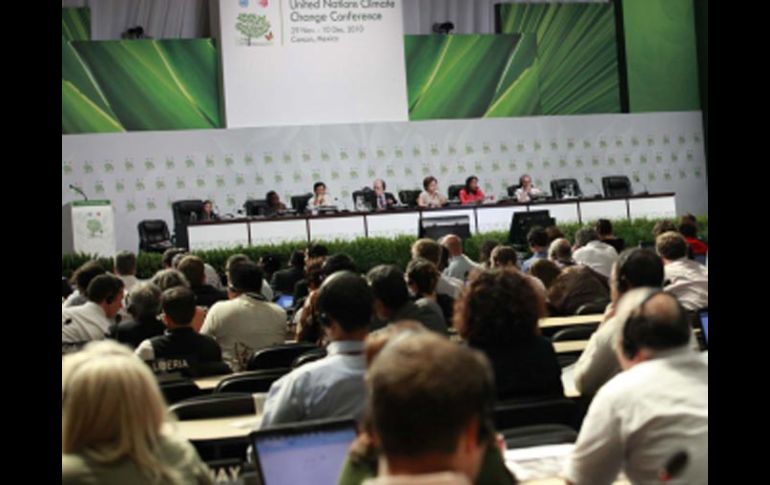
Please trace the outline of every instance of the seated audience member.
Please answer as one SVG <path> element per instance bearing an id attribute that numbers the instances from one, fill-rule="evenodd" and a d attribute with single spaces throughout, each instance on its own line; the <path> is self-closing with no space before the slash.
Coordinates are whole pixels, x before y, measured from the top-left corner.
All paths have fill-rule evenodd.
<path id="1" fill-rule="evenodd" d="M 441 308 L 436 304 L 431 305 L 427 301 L 419 305 L 409 300 L 409 294 L 404 273 L 397 267 L 393 265 L 380 265 L 371 269 L 367 274 L 367 280 L 371 288 L 374 299 L 374 313 L 375 317 L 370 328 L 374 330 L 382 327 L 390 323 L 402 320 L 416 320 L 422 324 L 428 329 L 446 335 L 447 327 Z"/>
<path id="2" fill-rule="evenodd" d="M 514 194 L 514 198 L 519 202 L 523 203 L 530 202 L 534 198 L 542 194 L 541 190 L 534 187 L 530 176 L 526 174 L 520 177 L 519 182 L 519 186 Z"/>
<path id="3" fill-rule="evenodd" d="M 180 254 L 186 254 L 187 252 L 184 248 L 175 247 L 165 250 L 161 258 L 162 269 L 167 269 L 174 268 L 173 261 L 176 256 Z"/>
<path id="4" fill-rule="evenodd" d="M 503 245 L 499 245 L 493 250 L 490 258 L 493 269 L 509 269 L 515 271 L 521 272 L 525 279 L 532 284 L 535 289 L 542 297 L 545 301 L 546 293 L 546 288 L 543 282 L 539 279 L 524 272 L 520 271 L 517 265 L 518 257 L 514 247 Z"/>
<path id="5" fill-rule="evenodd" d="M 190 286 L 185 276 L 179 271 L 175 269 L 164 269 L 156 273 L 151 280 L 151 282 L 160 288 L 161 292 L 174 287 L 182 287 L 189 288 Z M 203 324 L 206 314 L 206 308 L 200 306 L 196 306 L 196 311 L 192 321 L 191 326 L 195 332 L 199 332 Z"/>
<path id="6" fill-rule="evenodd" d="M 223 301 L 227 299 L 227 294 L 223 291 L 217 289 L 210 285 L 205 283 L 206 280 L 204 262 L 199 256 L 188 255 L 183 257 L 178 266 L 177 269 L 184 274 L 190 284 L 190 288 L 196 296 L 196 300 L 199 305 L 206 307 L 210 307 L 219 301 Z"/>
<path id="7" fill-rule="evenodd" d="M 572 248 L 568 240 L 564 238 L 557 238 L 551 242 L 548 251 L 548 259 L 552 261 L 562 269 L 572 266 L 576 264 L 572 256 Z"/>
<path id="8" fill-rule="evenodd" d="M 472 260 L 463 253 L 463 244 L 461 239 L 453 233 L 442 238 L 441 245 L 447 249 L 449 257 L 448 267 L 443 272 L 444 275 L 464 281 L 468 279 L 469 275 L 472 271 L 481 269 L 479 264 Z"/>
<path id="9" fill-rule="evenodd" d="M 543 284 L 546 290 L 547 291 L 551 286 L 555 279 L 560 275 L 561 271 L 558 265 L 552 261 L 545 259 L 535 261 L 530 267 L 529 274 L 539 279 Z"/>
<path id="10" fill-rule="evenodd" d="M 566 316 L 575 315 L 580 307 L 587 304 L 597 304 L 602 306 L 602 312 L 610 300 L 610 294 L 607 279 L 586 266 L 579 265 L 565 268 L 553 282 L 549 289 L 547 299 L 550 316 Z"/>
<path id="11" fill-rule="evenodd" d="M 71 278 L 72 285 L 75 286 L 75 291 L 71 293 L 63 303 L 62 307 L 70 307 L 82 305 L 88 301 L 87 292 L 88 285 L 95 277 L 106 273 L 105 269 L 102 267 L 98 261 L 93 260 L 85 263 L 78 268 L 73 274 Z"/>
<path id="12" fill-rule="evenodd" d="M 114 342 L 104 341 L 88 344 L 82 352 L 64 357 L 62 364 L 62 484 L 131 483 L 185 483 L 208 484 L 213 483 L 208 467 L 202 462 L 196 450 L 188 440 L 175 436 L 166 422 L 168 414 L 164 400 L 155 378 L 149 369 L 125 347 Z"/>
<path id="13" fill-rule="evenodd" d="M 277 254 L 267 253 L 259 257 L 258 265 L 263 269 L 264 283 L 269 288 L 269 283 L 272 279 L 273 274 L 279 270 L 281 266 L 280 258 Z M 272 288 L 270 288 L 271 296 L 269 299 L 272 300 Z"/>
<path id="14" fill-rule="evenodd" d="M 522 263 L 521 270 L 526 273 L 528 270 L 530 265 L 539 259 L 547 259 L 548 255 L 547 253 L 548 247 L 548 238 L 547 234 L 543 228 L 539 226 L 531 228 L 527 235 L 527 241 L 530 249 L 533 254 L 530 258 L 526 260 Z"/>
<path id="15" fill-rule="evenodd" d="M 302 279 L 304 275 L 304 253 L 299 250 L 293 251 L 289 261 L 289 268 L 277 271 L 273 274 L 270 285 L 275 292 L 288 295 L 293 294 L 294 287 L 298 281 Z"/>
<path id="16" fill-rule="evenodd" d="M 100 274 L 91 280 L 86 290 L 87 302 L 82 305 L 62 308 L 62 343 L 72 344 L 104 339 L 108 334 L 115 322 L 114 318 L 123 305 L 124 289 L 123 282 L 117 277 L 111 274 Z"/>
<path id="17" fill-rule="evenodd" d="M 163 334 L 166 326 L 157 318 L 161 311 L 161 291 L 159 287 L 149 282 L 140 282 L 134 286 L 133 291 L 127 296 L 127 309 L 130 319 L 120 323 L 112 328 L 111 337 L 122 343 L 126 344 L 132 348 L 136 348 L 141 342 L 152 337 Z"/>
<path id="18" fill-rule="evenodd" d="M 63 303 L 69 295 L 73 293 L 73 290 L 71 285 L 69 281 L 66 277 L 62 276 L 61 278 L 62 302 Z"/>
<path id="19" fill-rule="evenodd" d="M 437 191 L 438 183 L 436 178 L 432 176 L 428 176 L 423 181 L 424 191 L 420 193 L 417 200 L 417 204 L 419 207 L 430 208 L 442 207 L 448 202 L 447 197 Z"/>
<path id="20" fill-rule="evenodd" d="M 652 231 L 654 238 L 665 232 L 672 231 L 677 231 L 678 229 L 676 225 L 672 221 L 668 220 L 660 220 L 654 224 Z"/>
<path id="21" fill-rule="evenodd" d="M 442 246 L 432 239 L 422 238 L 414 242 L 411 247 L 411 259 L 423 258 L 435 264 L 441 272 L 440 260 L 441 261 Z M 462 290 L 463 286 L 462 280 L 442 274 L 436 286 L 436 292 L 439 294 L 444 294 L 454 299 L 457 297 Z"/>
<path id="22" fill-rule="evenodd" d="M 252 262 L 251 258 L 244 254 L 240 253 L 236 253 L 228 257 L 227 261 L 226 259 L 225 270 L 227 275 L 230 267 L 236 263 L 243 262 Z M 263 269 L 263 278 L 260 293 L 267 301 L 273 301 L 274 293 L 268 282 Z M 262 268 L 261 264 L 259 268 Z"/>
<path id="23" fill-rule="evenodd" d="M 318 318 L 328 338 L 331 342 L 327 347 L 327 356 L 297 368 L 272 384 L 265 405 L 261 425 L 262 429 L 278 424 L 325 418 L 352 416 L 360 420 L 364 409 L 366 394 L 364 379 L 365 366 L 364 345 L 372 312 L 372 293 L 364 278 L 349 271 L 340 271 L 326 278 L 319 291 L 316 309 Z"/>
<path id="24" fill-rule="evenodd" d="M 256 350 L 285 342 L 287 317 L 285 311 L 277 304 L 267 301 L 260 292 L 263 281 L 262 272 L 257 264 L 248 261 L 234 263 L 228 267 L 228 301 L 219 302 L 209 309 L 200 333 L 213 338 L 221 348 L 224 359 L 235 372 L 246 370 L 248 360 Z"/>
<path id="25" fill-rule="evenodd" d="M 358 435 L 351 446 L 338 481 L 338 485 L 361 485 L 364 480 L 377 476 L 378 470 L 380 450 L 374 443 L 374 432 L 370 412 L 365 417 Z M 367 367 L 370 368 L 375 358 L 384 347 L 392 342 L 418 335 L 430 334 L 419 322 L 402 321 L 370 333 L 366 340 L 365 349 Z M 473 483 L 480 485 L 514 485 L 517 481 L 506 467 L 494 433 L 490 431 L 480 470 Z M 489 387 L 493 385 L 488 364 L 485 364 L 485 378 Z"/>
<path id="26" fill-rule="evenodd" d="M 365 481 L 364 485 L 427 484 L 468 485 L 474 481 L 478 483 L 511 483 L 514 479 L 500 464 L 500 451 L 488 452 L 494 433 L 490 415 L 494 400 L 494 386 L 490 367 L 483 355 L 465 347 L 458 346 L 432 334 L 418 334 L 410 337 L 397 339 L 387 344 L 375 359 L 368 373 L 367 382 L 370 398 L 369 406 L 374 440 L 380 444 L 385 459 L 381 461 L 380 476 Z M 486 481 L 478 481 L 483 462 L 487 462 Z"/>
<path id="27" fill-rule="evenodd" d="M 564 234 L 558 226 L 554 225 L 549 226 L 545 229 L 547 236 L 549 246 L 555 239 L 565 238 Z"/>
<path id="28" fill-rule="evenodd" d="M 614 482 L 621 469 L 632 483 L 663 483 L 659 473 L 681 451 L 687 456 L 686 464 L 678 474 L 671 477 L 671 483 L 708 484 L 708 365 L 689 347 L 690 327 L 683 309 L 671 295 L 648 288 L 630 291 L 627 296 L 637 301 L 621 328 L 615 345 L 617 358 L 624 371 L 615 376 L 601 388 L 592 401 L 566 468 L 565 477 L 571 484 L 608 484 Z"/>
<path id="29" fill-rule="evenodd" d="M 451 320 L 453 312 L 454 300 L 450 297 L 446 295 L 438 295 L 436 291 L 436 286 L 441 275 L 433 263 L 421 258 L 409 261 L 406 270 L 406 278 L 409 289 L 412 295 L 416 298 L 415 303 L 418 307 L 427 306 L 439 311 L 443 315 L 445 325 L 451 323 Z"/>
<path id="30" fill-rule="evenodd" d="M 277 192 L 271 190 L 266 194 L 266 198 L 267 206 L 264 210 L 263 215 L 270 217 L 280 214 L 282 212 L 287 210 L 286 205 L 280 201 L 280 198 Z"/>
<path id="31" fill-rule="evenodd" d="M 613 347 L 628 312 L 621 311 L 625 293 L 634 288 L 649 287 L 660 289 L 664 278 L 663 262 L 659 256 L 651 251 L 639 248 L 631 248 L 622 252 L 615 264 L 610 279 L 610 295 L 611 303 L 607 307 L 602 322 L 596 332 L 592 334 L 586 347 L 575 364 L 574 373 L 575 386 L 582 395 L 592 396 L 605 383 L 621 370 Z M 634 307 L 639 302 L 630 297 L 623 308 Z"/>
<path id="32" fill-rule="evenodd" d="M 312 243 L 305 249 L 305 277 L 308 273 L 306 269 L 315 262 L 323 263 L 329 253 L 328 248 L 322 244 Z M 295 308 L 301 308 L 298 304 L 302 298 L 308 296 L 308 284 L 306 280 L 302 279 L 297 282 L 294 288 L 294 296 Z"/>
<path id="33" fill-rule="evenodd" d="M 610 220 L 606 219 L 599 219 L 595 224 L 594 228 L 599 236 L 599 240 L 613 247 L 618 254 L 625 249 L 625 241 L 621 238 L 617 238 L 613 233 L 613 226 Z"/>
<path id="34" fill-rule="evenodd" d="M 479 253 L 480 265 L 482 270 L 491 269 L 490 257 L 492 250 L 500 244 L 498 241 L 492 240 L 487 240 L 482 243 Z"/>
<path id="35" fill-rule="evenodd" d="M 606 278 L 609 278 L 614 263 L 617 259 L 618 255 L 617 251 L 611 246 L 599 240 L 598 233 L 592 228 L 581 228 L 576 232 L 575 239 L 575 245 L 573 249 L 573 258 L 576 263 L 589 267 Z"/>
<path id="36" fill-rule="evenodd" d="M 482 273 L 472 280 L 455 306 L 454 326 L 470 347 L 483 351 L 491 361 L 494 372 L 498 399 L 539 396 L 563 396 L 560 367 L 552 343 L 540 334 L 538 323 L 545 313 L 544 300 L 521 273 L 512 269 L 494 269 Z"/>
<path id="37" fill-rule="evenodd" d="M 708 245 L 704 242 L 697 238 L 697 226 L 690 223 L 684 223 L 679 226 L 679 231 L 685 239 L 689 247 L 690 253 L 693 258 L 705 258 L 708 252 Z"/>
<path id="38" fill-rule="evenodd" d="M 180 286 L 166 290 L 162 293 L 161 302 L 163 313 L 161 317 L 167 328 L 163 335 L 153 337 L 140 343 L 135 352 L 141 359 L 149 363 L 155 372 L 169 372 L 179 370 L 197 376 L 209 374 L 222 374 L 223 367 L 213 365 L 222 362 L 222 354 L 219 346 L 211 337 L 196 333 L 190 325 L 195 313 L 195 294 L 188 288 Z"/>
<path id="39" fill-rule="evenodd" d="M 307 210 L 313 210 L 317 209 L 321 207 L 334 205 L 334 198 L 326 193 L 326 185 L 322 182 L 319 181 L 314 184 L 313 189 L 314 194 L 312 198 L 308 200 L 307 206 Z"/>
<path id="40" fill-rule="evenodd" d="M 656 238 L 656 251 L 663 261 L 664 265 L 664 278 L 663 289 L 676 297 L 686 310 L 694 311 L 708 307 L 708 267 L 687 258 L 687 243 L 685 239 L 680 233 L 671 231 L 662 234 Z"/>
<path id="41" fill-rule="evenodd" d="M 383 179 L 377 179 L 373 182 L 373 186 L 375 205 L 375 210 L 385 210 L 397 205 L 399 204 L 393 194 L 389 192 L 385 192 L 386 185 Z"/>
<path id="42" fill-rule="evenodd" d="M 135 277 L 137 261 L 136 256 L 133 252 L 127 251 L 120 251 L 115 257 L 114 269 L 115 275 L 122 280 L 124 284 L 125 291 L 128 295 L 134 286 L 141 281 Z"/>
<path id="43" fill-rule="evenodd" d="M 466 179 L 464 188 L 459 191 L 459 199 L 463 205 L 483 202 L 485 198 L 483 191 L 478 187 L 478 178 L 475 176 L 471 176 Z"/>

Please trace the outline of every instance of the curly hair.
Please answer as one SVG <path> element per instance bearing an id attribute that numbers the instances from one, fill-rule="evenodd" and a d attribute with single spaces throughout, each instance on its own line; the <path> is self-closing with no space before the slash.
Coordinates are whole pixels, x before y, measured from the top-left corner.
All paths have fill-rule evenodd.
<path id="1" fill-rule="evenodd" d="M 486 347 L 512 345 L 540 333 L 538 321 L 545 313 L 545 304 L 542 297 L 525 275 L 515 269 L 495 269 L 479 273 L 469 284 L 455 303 L 453 323 L 459 334 L 475 347 Z"/>

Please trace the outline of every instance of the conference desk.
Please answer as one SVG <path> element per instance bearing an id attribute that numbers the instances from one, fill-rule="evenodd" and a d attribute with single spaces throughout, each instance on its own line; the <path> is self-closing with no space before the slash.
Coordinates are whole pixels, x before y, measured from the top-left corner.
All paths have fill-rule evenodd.
<path id="1" fill-rule="evenodd" d="M 563 317 L 552 317 L 540 319 L 538 327 L 542 328 L 567 326 L 580 325 L 588 325 L 597 324 L 601 322 L 603 318 L 603 314 L 593 314 L 589 315 L 579 315 Z"/>
<path id="2" fill-rule="evenodd" d="M 246 415 L 190 420 L 179 421 L 168 423 L 172 430 L 179 436 L 190 441 L 203 441 L 236 438 L 245 438 L 254 430 L 258 429 L 261 422 L 261 417 L 254 414 L 246 414 Z"/>
<path id="3" fill-rule="evenodd" d="M 437 217 L 467 217 L 471 235 L 492 231 L 509 231 L 513 213 L 547 210 L 557 223 L 572 222 L 584 223 L 600 218 L 616 219 L 657 218 L 671 218 L 676 216 L 675 194 L 663 193 L 614 198 L 568 199 L 523 203 L 507 200 L 492 204 L 461 206 L 449 206 L 441 208 L 399 208 L 382 212 L 339 212 L 315 215 L 293 215 L 226 219 L 215 221 L 190 223 L 186 227 L 191 250 L 279 244 L 287 242 L 308 243 L 312 240 L 350 240 L 366 237 L 394 238 L 401 235 L 418 236 L 421 221 Z"/>

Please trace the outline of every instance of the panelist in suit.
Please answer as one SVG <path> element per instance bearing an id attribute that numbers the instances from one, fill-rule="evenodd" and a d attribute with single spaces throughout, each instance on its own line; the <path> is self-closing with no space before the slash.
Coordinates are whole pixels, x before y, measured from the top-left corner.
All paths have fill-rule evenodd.
<path id="1" fill-rule="evenodd" d="M 439 193 L 437 189 L 438 185 L 437 179 L 433 176 L 429 176 L 424 179 L 423 183 L 424 191 L 419 196 L 417 200 L 418 207 L 441 207 L 447 203 L 447 197 Z"/>
<path id="2" fill-rule="evenodd" d="M 271 190 L 266 195 L 267 206 L 264 210 L 264 216 L 273 216 L 286 210 L 286 206 L 280 200 L 279 196 L 276 192 Z"/>
<path id="3" fill-rule="evenodd" d="M 383 179 L 377 179 L 373 182 L 374 198 L 374 204 L 371 205 L 377 210 L 386 210 L 398 204 L 392 193 L 385 192 L 386 184 Z"/>
<path id="4" fill-rule="evenodd" d="M 520 187 L 516 190 L 514 194 L 514 198 L 519 202 L 530 202 L 534 198 L 541 195 L 542 191 L 536 188 L 532 185 L 532 181 L 530 175 L 524 174 L 526 175 L 521 176 L 519 180 Z"/>
<path id="5" fill-rule="evenodd" d="M 313 189 L 314 194 L 312 198 L 308 201 L 307 208 L 309 210 L 316 209 L 323 206 L 327 206 L 334 205 L 334 199 L 326 193 L 326 185 L 322 182 L 319 181 L 314 184 Z"/>

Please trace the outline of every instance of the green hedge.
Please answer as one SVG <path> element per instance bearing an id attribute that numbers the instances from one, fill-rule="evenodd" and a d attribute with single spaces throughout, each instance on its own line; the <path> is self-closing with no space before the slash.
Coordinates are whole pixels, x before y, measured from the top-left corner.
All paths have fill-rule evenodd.
<path id="1" fill-rule="evenodd" d="M 410 246 L 417 238 L 409 236 L 401 236 L 394 239 L 376 238 L 363 238 L 352 241 L 325 242 L 331 253 L 345 253 L 352 257 L 363 273 L 379 264 L 394 264 L 404 269 L 410 258 Z M 271 253 L 276 254 L 285 267 L 293 250 L 306 248 L 306 243 L 285 243 L 277 245 L 245 247 L 194 252 L 222 273 L 227 258 L 232 254 L 239 252 L 244 253 L 256 261 L 262 254 Z M 638 219 L 631 221 L 613 221 L 614 233 L 624 239 L 627 247 L 636 246 L 641 241 L 652 241 L 652 228 L 658 220 Z M 465 244 L 466 255 L 477 260 L 480 247 L 485 240 L 493 240 L 506 244 L 508 235 L 507 231 L 495 231 L 472 236 Z M 161 268 L 161 255 L 153 253 L 139 253 L 138 258 L 137 277 L 148 278 Z M 94 257 L 84 254 L 62 255 L 62 275 L 69 277 L 75 269 Z M 574 234 L 582 226 L 577 223 L 565 223 L 558 226 L 569 240 L 574 240 Z M 699 236 L 708 243 L 708 216 L 698 218 Z M 106 269 L 111 269 L 113 265 L 112 258 L 98 258 Z"/>

